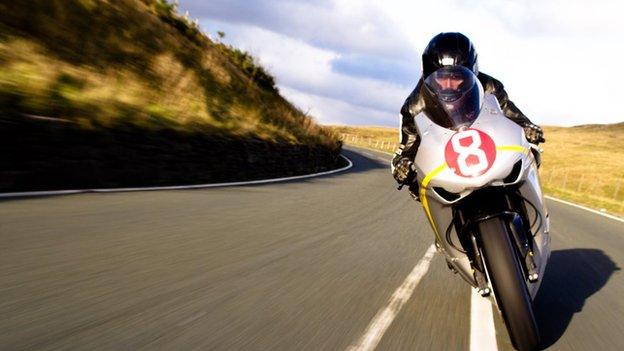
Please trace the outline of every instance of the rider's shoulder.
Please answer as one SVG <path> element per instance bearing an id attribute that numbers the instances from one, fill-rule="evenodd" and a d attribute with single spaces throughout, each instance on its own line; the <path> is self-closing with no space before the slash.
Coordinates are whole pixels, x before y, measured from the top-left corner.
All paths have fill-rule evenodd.
<path id="1" fill-rule="evenodd" d="M 423 82 L 422 76 L 416 85 L 414 89 L 406 99 L 401 109 L 401 113 L 404 115 L 409 115 L 413 117 L 419 114 L 424 108 L 424 101 L 421 93 Z"/>
<path id="2" fill-rule="evenodd" d="M 477 76 L 483 87 L 485 91 L 486 92 L 493 93 L 500 90 L 504 89 L 502 82 L 492 76 L 487 74 L 480 71 L 479 70 L 478 76 Z"/>

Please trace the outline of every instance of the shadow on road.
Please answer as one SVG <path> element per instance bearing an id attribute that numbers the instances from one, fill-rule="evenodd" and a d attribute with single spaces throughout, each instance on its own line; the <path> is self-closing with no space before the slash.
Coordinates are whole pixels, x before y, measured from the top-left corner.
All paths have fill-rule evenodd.
<path id="1" fill-rule="evenodd" d="M 546 270 L 544 280 L 535 300 L 535 315 L 539 325 L 543 348 L 547 348 L 556 342 L 565 332 L 574 314 L 582 311 L 586 299 L 606 285 L 611 275 L 620 268 L 603 251 L 596 249 L 571 249 L 553 251 Z"/>

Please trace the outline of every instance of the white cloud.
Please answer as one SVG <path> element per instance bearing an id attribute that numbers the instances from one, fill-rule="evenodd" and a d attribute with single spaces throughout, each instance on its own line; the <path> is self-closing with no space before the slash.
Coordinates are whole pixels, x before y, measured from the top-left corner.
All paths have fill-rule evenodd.
<path id="1" fill-rule="evenodd" d="M 207 2 L 184 0 L 182 5 L 191 9 L 191 16 L 203 18 L 202 24 L 209 32 L 225 29 L 228 41 L 252 51 L 275 75 L 282 90 L 305 110 L 310 107 L 323 123 L 343 119 L 351 123 L 397 125 L 397 111 L 418 77 L 416 72 L 410 85 L 410 66 L 420 72 L 420 52 L 435 34 L 445 31 L 461 31 L 472 39 L 478 50 L 481 70 L 502 80 L 512 100 L 531 118 L 538 123 L 567 125 L 587 123 L 612 123 L 624 120 L 624 115 L 615 103 L 624 92 L 621 85 L 624 75 L 617 67 L 619 58 L 624 56 L 623 33 L 619 18 L 624 9 L 620 2 L 611 0 L 588 1 L 540 0 L 485 0 L 477 1 L 455 0 L 419 1 L 388 0 L 381 2 L 369 0 L 266 1 L 218 0 Z M 345 115 L 359 115 L 356 120 L 346 119 Z M 387 69 L 376 69 L 375 65 L 389 65 Z"/>
<path id="2" fill-rule="evenodd" d="M 615 1 L 588 2 L 582 3 L 556 0 L 536 1 L 510 1 L 488 0 L 482 1 L 442 0 L 434 2 L 410 3 L 408 8 L 399 0 L 388 0 L 387 15 L 396 19 L 405 32 L 419 33 L 414 36 L 414 44 L 422 48 L 433 35 L 443 31 L 461 31 L 472 39 L 479 53 L 480 69 L 501 80 L 513 101 L 535 122 L 547 124 L 568 125 L 591 123 L 615 123 L 624 120 L 624 115 L 606 101 L 613 101 L 624 93 L 620 83 L 624 75 L 607 62 L 613 62 L 613 57 L 624 57 L 624 45 L 620 44 L 624 30 L 615 26 L 624 7 Z M 407 14 L 416 13 L 416 18 Z"/>
<path id="3" fill-rule="evenodd" d="M 484 9 L 495 17 L 505 19 L 504 23 L 510 31 L 522 37 L 531 36 L 557 36 L 561 37 L 570 36 L 576 37 L 580 36 L 584 37 L 598 35 L 609 35 L 613 33 L 622 32 L 619 25 L 622 9 L 621 1 L 611 0 L 581 1 L 553 0 L 542 1 L 538 0 L 511 1 L 507 0 L 486 0 L 481 2 Z"/>
<path id="4" fill-rule="evenodd" d="M 341 57 L 339 53 L 315 47 L 302 41 L 283 36 L 277 33 L 250 26 L 240 25 L 235 28 L 227 28 L 232 32 L 229 36 L 239 47 L 249 51 L 259 58 L 261 64 L 277 77 L 277 85 L 287 97 L 294 97 L 293 102 L 305 111 L 310 107 L 311 113 L 322 123 L 332 123 L 338 119 L 348 120 L 355 123 L 374 119 L 386 125 L 398 125 L 398 112 L 405 97 L 410 91 L 410 87 L 390 83 L 386 81 L 337 73 L 332 67 L 332 61 Z M 205 24 L 220 27 L 228 27 L 228 25 L 213 21 Z M 315 102 L 323 103 L 323 106 L 309 105 L 301 105 L 302 101 L 311 104 Z M 310 94 L 310 100 L 304 99 L 300 94 Z M 375 117 L 382 115 L 393 115 L 393 118 L 385 118 Z M 328 105 L 334 106 L 338 109 L 332 112 Z M 372 116 L 367 116 L 364 112 L 368 112 Z M 358 124 L 372 124 L 364 122 Z M 286 92 L 292 92 L 291 96 Z"/>
<path id="5" fill-rule="evenodd" d="M 348 103 L 342 100 L 325 97 L 312 94 L 288 87 L 281 87 L 281 91 L 288 100 L 294 103 L 298 106 L 305 112 L 317 117 L 323 124 L 354 125 L 375 125 L 398 126 L 398 113 L 387 113 L 389 112 L 359 106 Z"/>
<path id="6" fill-rule="evenodd" d="M 186 0 L 182 2 L 183 8 L 190 10 L 193 17 L 197 17 L 244 25 L 251 25 L 304 41 L 314 46 L 344 53 L 362 53 L 372 55 L 396 55 L 402 58 L 410 58 L 416 54 L 415 47 L 403 45 L 408 37 L 406 33 L 396 30 L 391 18 L 383 16 L 375 1 L 351 1 L 345 0 L 323 1 L 267 0 L 260 1 L 238 0 L 222 0 L 200 1 Z"/>

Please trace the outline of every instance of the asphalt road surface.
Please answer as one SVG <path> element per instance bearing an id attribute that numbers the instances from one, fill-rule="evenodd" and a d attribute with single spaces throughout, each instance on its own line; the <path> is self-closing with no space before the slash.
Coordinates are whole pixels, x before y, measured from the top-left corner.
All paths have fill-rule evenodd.
<path id="1" fill-rule="evenodd" d="M 0 205 L 0 350 L 36 349 L 125 350 L 345 350 L 361 339 L 380 310 L 385 307 L 431 246 L 434 237 L 419 204 L 410 199 L 406 191 L 397 192 L 387 166 L 389 155 L 354 148 L 344 152 L 355 164 L 351 170 L 335 175 L 276 184 L 211 189 L 77 195 L 2 201 Z M 545 346 L 553 350 L 624 350 L 624 280 L 622 273 L 624 246 L 624 223 L 549 200 L 553 239 L 551 259 L 535 304 Z M 456 275 L 452 274 L 439 254 L 434 255 L 429 267 L 382 334 L 376 350 L 469 350 L 471 335 L 471 288 Z M 499 315 L 493 314 L 498 350 L 513 349 Z"/>

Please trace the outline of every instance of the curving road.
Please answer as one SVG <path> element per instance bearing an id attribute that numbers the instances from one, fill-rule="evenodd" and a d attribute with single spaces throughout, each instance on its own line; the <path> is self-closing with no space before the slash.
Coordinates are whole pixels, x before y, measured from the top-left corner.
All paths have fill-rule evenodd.
<path id="1" fill-rule="evenodd" d="M 355 163 L 351 170 L 335 175 L 277 184 L 198 190 L 76 195 L 0 202 L 0 349 L 169 350 L 344 350 L 358 344 L 375 318 L 422 260 L 434 239 L 420 205 L 396 189 L 387 167 L 389 156 L 372 151 L 351 148 L 344 153 Z M 624 223 L 549 200 L 552 221 L 553 253 L 536 304 L 545 346 L 553 350 L 621 350 L 624 346 L 624 279 L 620 270 L 624 259 Z M 469 350 L 471 335 L 471 289 L 447 269 L 444 261 L 437 253 L 415 283 L 376 344 L 378 350 Z M 493 316 L 498 350 L 512 350 L 499 316 Z"/>

